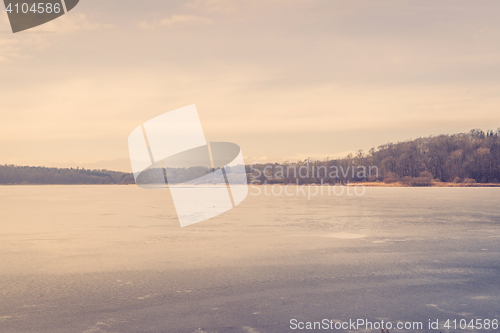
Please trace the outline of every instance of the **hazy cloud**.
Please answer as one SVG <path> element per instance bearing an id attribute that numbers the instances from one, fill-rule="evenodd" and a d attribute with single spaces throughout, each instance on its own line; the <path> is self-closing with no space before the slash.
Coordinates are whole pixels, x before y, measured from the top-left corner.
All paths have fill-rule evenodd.
<path id="1" fill-rule="evenodd" d="M 51 31 L 64 34 L 82 31 L 99 30 L 109 29 L 114 27 L 114 25 L 110 23 L 101 23 L 94 21 L 90 19 L 84 14 L 76 12 L 70 12 L 69 14 L 62 16 L 55 20 L 49 22 L 45 24 L 34 28 L 29 31 Z"/>
<path id="2" fill-rule="evenodd" d="M 89 19 L 87 15 L 80 13 L 74 13 L 62 16 L 57 19 L 31 29 L 14 34 L 11 31 L 10 24 L 6 12 L 0 13 L 0 30 L 3 32 L 0 36 L 0 61 L 4 62 L 22 58 L 29 58 L 42 51 L 47 49 L 56 44 L 67 35 L 78 32 L 93 31 L 101 31 L 109 29 L 114 26 L 109 23 L 99 23 Z"/>
<path id="3" fill-rule="evenodd" d="M 237 1 L 221 0 L 196 0 L 186 4 L 186 7 L 200 11 L 213 12 L 232 12 L 236 11 L 236 5 Z"/>
<path id="4" fill-rule="evenodd" d="M 19 56 L 18 51 L 19 53 L 18 41 L 6 38 L 2 38 L 0 34 L 0 61 L 6 61 L 11 58 L 14 57 Z"/>
<path id="5" fill-rule="evenodd" d="M 181 26 L 195 24 L 211 24 L 212 20 L 208 18 L 192 15 L 173 15 L 170 17 L 158 20 L 146 21 L 142 21 L 137 25 L 142 29 L 151 29 L 164 27 L 166 28 L 170 28 L 174 26 Z"/>

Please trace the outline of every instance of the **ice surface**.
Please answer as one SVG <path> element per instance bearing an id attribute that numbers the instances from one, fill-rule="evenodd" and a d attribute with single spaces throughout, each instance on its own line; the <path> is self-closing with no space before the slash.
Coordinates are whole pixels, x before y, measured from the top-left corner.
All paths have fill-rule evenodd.
<path id="1" fill-rule="evenodd" d="M 289 319 L 312 321 L 326 318 L 346 321 L 350 319 L 423 321 L 451 318 L 499 318 L 500 282 L 498 278 L 500 263 L 500 188 L 367 188 L 364 196 L 316 196 L 307 201 L 307 196 L 255 196 L 252 188 L 247 199 L 230 211 L 202 223 L 180 228 L 169 191 L 146 191 L 135 186 L 13 186 L 0 188 L 1 216 L 0 241 L 0 325 L 3 332 L 290 332 Z"/>

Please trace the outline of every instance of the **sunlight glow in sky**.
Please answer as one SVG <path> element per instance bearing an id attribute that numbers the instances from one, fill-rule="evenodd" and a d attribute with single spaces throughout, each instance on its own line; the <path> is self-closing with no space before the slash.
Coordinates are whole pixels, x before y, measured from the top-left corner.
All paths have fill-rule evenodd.
<path id="1" fill-rule="evenodd" d="M 130 171 L 127 143 L 128 134 L 143 122 L 165 112 L 196 103 L 207 140 L 235 142 L 241 146 L 247 162 L 343 156 L 348 152 L 433 134 L 464 132 L 473 128 L 494 129 L 500 126 L 500 3 L 491 1 L 384 1 L 278 0 L 231 1 L 227 0 L 155 1 L 82 0 L 69 14 L 42 26 L 15 34 L 11 34 L 5 11 L 0 14 L 0 163 L 70 167 L 105 168 Z"/>

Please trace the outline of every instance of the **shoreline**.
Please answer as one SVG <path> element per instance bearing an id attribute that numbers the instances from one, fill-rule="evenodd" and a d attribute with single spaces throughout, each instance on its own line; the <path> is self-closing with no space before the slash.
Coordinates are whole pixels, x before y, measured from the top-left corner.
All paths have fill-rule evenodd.
<path id="1" fill-rule="evenodd" d="M 429 185 L 425 186 L 414 186 L 402 183 L 402 182 L 387 183 L 379 182 L 360 182 L 352 184 L 361 184 L 368 187 L 500 187 L 500 183 L 463 183 L 441 182 L 433 182 Z"/>
<path id="2" fill-rule="evenodd" d="M 393 182 L 389 183 L 379 182 L 352 182 L 347 185 L 343 184 L 319 184 L 315 183 L 303 184 L 298 185 L 294 183 L 286 184 L 281 183 L 267 184 L 247 184 L 250 186 L 272 186 L 276 185 L 283 186 L 360 186 L 360 185 L 368 187 L 500 187 L 500 183 L 467 183 L 437 182 L 433 182 L 429 185 L 423 186 L 418 186 L 406 184 L 402 182 Z M 0 184 L 0 187 L 17 186 L 124 186 L 137 185 L 135 184 Z M 199 184 L 195 185 L 191 184 L 187 184 L 186 186 L 224 186 L 227 184 Z"/>

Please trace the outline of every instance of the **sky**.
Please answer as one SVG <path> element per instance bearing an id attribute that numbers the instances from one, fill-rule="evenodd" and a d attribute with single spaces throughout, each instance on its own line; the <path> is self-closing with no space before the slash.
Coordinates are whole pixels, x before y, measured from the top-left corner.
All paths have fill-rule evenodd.
<path id="1" fill-rule="evenodd" d="M 187 105 L 196 104 L 207 140 L 235 142 L 240 146 L 247 163 L 337 157 L 361 149 L 365 151 L 383 144 L 432 135 L 466 132 L 474 128 L 486 130 L 500 128 L 500 1 L 417 1 L 247 0 L 140 1 L 108 0 L 83 0 L 67 14 L 47 24 L 12 35 L 5 10 L 0 13 L 0 164 L 98 168 L 131 171 L 127 143 L 128 136 L 137 126 L 158 115 Z"/>

